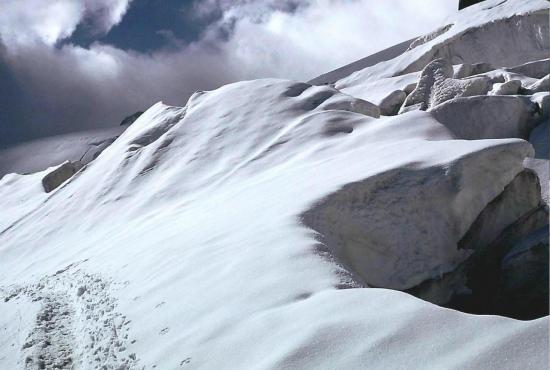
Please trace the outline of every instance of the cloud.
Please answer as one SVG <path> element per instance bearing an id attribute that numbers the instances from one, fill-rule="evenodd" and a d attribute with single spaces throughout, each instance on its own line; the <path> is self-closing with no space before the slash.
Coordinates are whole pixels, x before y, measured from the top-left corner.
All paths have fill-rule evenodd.
<path id="1" fill-rule="evenodd" d="M 33 0 L 3 0 L 0 16 L 0 33 L 5 43 L 11 46 L 32 43 L 39 41 L 49 45 L 53 45 L 60 40 L 69 37 L 75 30 L 79 23 L 88 22 L 93 30 L 100 34 L 109 30 L 121 20 L 126 11 L 131 0 L 57 0 L 53 1 Z"/>
<path id="2" fill-rule="evenodd" d="M 307 7 L 301 7 L 291 13 L 278 10 L 273 11 L 260 23 L 236 6 L 226 12 L 225 21 L 231 21 L 236 18 L 232 36 L 224 46 L 226 53 L 232 58 L 240 61 L 245 69 L 254 75 L 264 75 L 285 76 L 298 79 L 308 79 L 322 73 L 358 59 L 397 43 L 428 32 L 437 27 L 448 14 L 454 12 L 456 5 L 454 1 L 437 0 L 424 0 L 420 2 L 397 0 L 358 0 L 350 1 L 312 0 Z"/>
<path id="3" fill-rule="evenodd" d="M 160 99 L 169 104 L 184 105 L 188 96 L 196 90 L 205 90 L 238 80 L 265 77 L 278 77 L 305 80 L 402 41 L 430 31 L 439 26 L 443 18 L 456 10 L 456 0 L 424 0 L 420 3 L 407 0 L 315 0 L 304 1 L 280 0 L 204 0 L 195 2 L 192 15 L 216 20 L 204 29 L 199 40 L 185 44 L 174 38 L 170 30 L 159 30 L 160 34 L 171 40 L 170 46 L 151 53 L 138 53 L 95 42 L 86 48 L 70 44 L 59 45 L 59 41 L 68 38 L 79 24 L 85 24 L 98 34 L 106 32 L 120 22 L 129 5 L 127 0 L 61 0 L 45 3 L 40 0 L 7 0 L 9 5 L 0 12 L 0 36 L 4 44 L 4 52 L 0 51 L 0 68 L 4 62 L 11 74 L 13 90 L 26 93 L 22 103 L 7 107 L 8 113 L 0 117 L 0 142 L 22 140 L 34 137 L 116 124 L 126 115 L 146 108 Z M 0 91 L 2 95 L 14 92 Z"/>
<path id="4" fill-rule="evenodd" d="M 88 49 L 65 44 L 61 49 L 52 48 L 44 44 L 38 44 L 31 48 L 19 50 L 17 54 L 8 56 L 8 63 L 21 88 L 30 94 L 25 100 L 28 106 L 18 105 L 12 112 L 14 116 L 20 119 L 24 116 L 24 122 L 5 122 L 24 126 L 24 139 L 71 131 L 116 125 L 126 115 L 148 107 L 160 99 L 176 105 L 184 105 L 188 96 L 200 86 L 215 88 L 220 83 L 230 82 L 226 79 L 232 72 L 225 66 L 218 63 L 219 55 L 206 49 L 190 47 L 178 52 L 160 52 L 153 55 L 139 54 L 125 51 L 101 44 L 94 44 Z M 5 134 L 22 135 L 21 131 L 13 128 Z M 16 137 L 9 140 L 22 140 Z"/>
<path id="5" fill-rule="evenodd" d="M 193 11 L 193 16 L 211 18 L 214 14 L 219 18 L 242 18 L 244 17 L 253 18 L 257 21 L 268 18 L 271 12 L 276 11 L 282 11 L 292 13 L 302 7 L 307 7 L 313 2 L 310 0 L 203 0 L 194 2 Z"/>

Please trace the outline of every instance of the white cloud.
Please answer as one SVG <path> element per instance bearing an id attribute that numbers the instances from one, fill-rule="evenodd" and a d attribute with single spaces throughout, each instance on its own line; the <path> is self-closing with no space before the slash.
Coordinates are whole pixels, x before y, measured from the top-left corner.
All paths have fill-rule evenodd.
<path id="1" fill-rule="evenodd" d="M 10 46 L 32 43 L 39 41 L 49 45 L 53 45 L 60 40 L 69 37 L 75 30 L 79 23 L 89 20 L 95 32 L 107 32 L 111 27 L 120 22 L 127 9 L 130 0 L 2 0 L 0 15 L 0 34 L 4 42 Z"/>
<path id="2" fill-rule="evenodd" d="M 126 12 L 132 0 L 84 0 L 86 11 L 84 15 L 85 20 L 89 21 L 97 33 L 107 33 L 111 28 L 119 23 Z"/>
<path id="3" fill-rule="evenodd" d="M 250 10 L 250 5 L 236 5 L 227 9 L 222 24 L 230 22 L 234 23 L 233 36 L 223 45 L 226 56 L 237 61 L 253 76 L 267 75 L 306 79 L 353 61 L 397 43 L 430 31 L 439 26 L 445 17 L 456 10 L 456 0 L 425 0 L 421 2 L 404 0 L 311 0 L 308 6 L 298 8 L 296 12 L 273 11 L 259 23 Z"/>

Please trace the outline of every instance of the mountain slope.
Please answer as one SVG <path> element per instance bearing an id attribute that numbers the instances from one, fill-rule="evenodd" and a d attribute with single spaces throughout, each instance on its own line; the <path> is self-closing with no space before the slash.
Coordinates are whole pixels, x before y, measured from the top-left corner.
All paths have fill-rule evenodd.
<path id="1" fill-rule="evenodd" d="M 419 38 L 410 44 L 409 50 L 388 61 L 382 61 L 365 69 L 361 64 L 352 64 L 346 68 L 346 76 L 342 78 L 340 73 L 336 71 L 323 75 L 322 83 L 329 81 L 338 89 L 348 94 L 375 102 L 397 88 L 404 89 L 407 85 L 416 81 L 418 77 L 417 73 L 431 61 L 438 58 L 445 58 L 451 60 L 453 64 L 489 63 L 495 67 L 511 67 L 527 62 L 547 58 L 550 53 L 548 0 L 505 1 L 491 0 L 468 7 L 448 19 L 443 26 L 431 34 Z M 348 73 L 355 68 L 354 73 Z"/>
<path id="2" fill-rule="evenodd" d="M 382 72 L 379 64 L 345 78 L 346 83 L 361 80 L 361 89 L 336 88 L 276 79 L 245 81 L 193 95 L 185 107 L 172 107 L 159 103 L 150 108 L 92 161 L 51 193 L 44 193 L 40 181 L 50 170 L 28 175 L 9 174 L 0 179 L 0 325 L 0 368 L 69 367 L 79 368 L 236 369 L 402 368 L 441 369 L 541 369 L 548 366 L 548 316 L 528 321 L 488 315 L 478 316 L 443 308 L 398 290 L 426 288 L 419 296 L 459 296 L 464 293 L 463 270 L 493 241 L 504 235 L 531 235 L 532 227 L 546 216 L 536 175 L 524 169 L 524 160 L 536 156 L 532 144 L 518 137 L 468 140 L 458 137 L 444 115 L 418 109 L 391 117 L 381 116 L 378 106 L 349 94 L 391 77 L 399 68 Z M 509 1 L 483 16 L 490 20 L 515 16 L 517 6 L 527 12 L 548 11 L 546 1 Z M 532 247 L 506 249 L 508 267 L 523 266 L 515 255 L 529 256 Z M 543 98 L 516 98 L 537 109 L 527 117 L 543 120 Z M 401 67 L 405 60 L 398 57 L 386 65 Z M 423 60 L 424 50 L 407 54 Z M 452 98 L 453 104 L 469 97 Z M 529 222 L 517 222 L 533 214 Z M 520 58 L 539 58 L 538 53 Z"/>

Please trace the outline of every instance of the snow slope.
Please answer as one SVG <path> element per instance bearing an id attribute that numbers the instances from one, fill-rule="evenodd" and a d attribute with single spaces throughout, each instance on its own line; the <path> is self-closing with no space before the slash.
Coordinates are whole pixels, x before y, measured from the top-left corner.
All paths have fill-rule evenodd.
<path id="1" fill-rule="evenodd" d="M 347 272 L 318 251 L 314 233 L 300 223 L 300 217 L 318 201 L 348 184 L 403 168 L 414 173 L 443 169 L 457 194 L 452 207 L 441 211 L 459 234 L 522 168 L 523 157 L 533 155 L 530 145 L 520 140 L 459 141 L 427 113 L 419 112 L 407 120 L 402 117 L 378 119 L 345 110 L 323 109 L 331 100 L 342 101 L 346 97 L 328 88 L 277 80 L 261 80 L 228 85 L 215 91 L 193 95 L 185 109 L 157 104 L 146 112 L 91 164 L 62 187 L 53 191 L 40 204 L 29 202 L 16 208 L 28 207 L 25 217 L 0 225 L 0 283 L 14 299 L 37 296 L 61 300 L 59 304 L 67 309 L 77 344 L 61 353 L 83 368 L 104 364 L 172 368 L 188 364 L 193 368 L 360 368 L 368 365 L 377 368 L 421 367 L 442 368 L 499 368 L 531 363 L 533 369 L 546 364 L 547 318 L 525 323 L 498 317 L 475 317 L 434 306 L 399 292 L 374 289 L 336 289 L 362 285 Z M 400 284 L 443 271 L 463 259 L 450 240 L 447 247 L 428 243 L 411 252 L 401 244 L 401 253 L 441 255 L 422 268 L 412 265 L 378 266 L 376 261 L 365 261 L 366 276 Z M 103 303 L 85 305 L 95 273 L 107 287 L 110 299 L 116 300 L 116 314 L 104 322 L 117 328 L 117 317 L 124 315 L 129 337 L 97 338 L 97 322 L 89 320 L 110 308 Z M 34 348 L 32 341 L 22 356 L 4 357 L 13 366 L 28 356 L 55 358 L 57 354 Z M 427 211 L 433 205 L 422 202 L 421 187 L 411 187 L 415 209 Z M 462 161 L 488 162 L 482 171 L 462 172 Z M 411 241 L 423 234 L 413 222 L 407 228 Z M 99 360 L 85 356 L 88 350 L 101 345 Z M 52 338 L 61 335 L 55 319 Z M 1 309 L 11 313 L 13 309 L 2 304 Z M 8 321 L 1 324 L 13 331 Z"/>
<path id="2" fill-rule="evenodd" d="M 377 106 L 329 87 L 282 80 L 270 79 L 240 82 L 193 95 L 185 107 L 172 107 L 159 103 L 150 108 L 95 159 L 57 189 L 45 194 L 40 181 L 49 170 L 29 175 L 9 174 L 0 179 L 0 352 L 0 368 L 165 369 L 548 369 L 549 317 L 524 322 L 499 316 L 475 316 L 436 306 L 399 291 L 375 287 L 407 289 L 427 279 L 439 277 L 461 265 L 471 252 L 456 247 L 481 212 L 524 170 L 524 159 L 536 155 L 530 143 L 519 139 L 460 140 L 428 112 L 418 111 L 380 119 Z M 496 18 L 522 10 L 548 5 L 543 1 L 507 1 L 491 13 Z"/>
<path id="3" fill-rule="evenodd" d="M 332 84 L 346 77 L 355 72 L 377 64 L 381 62 L 391 60 L 405 52 L 414 40 L 412 39 L 390 47 L 364 58 L 324 74 L 313 79 L 307 82 L 316 85 Z"/>

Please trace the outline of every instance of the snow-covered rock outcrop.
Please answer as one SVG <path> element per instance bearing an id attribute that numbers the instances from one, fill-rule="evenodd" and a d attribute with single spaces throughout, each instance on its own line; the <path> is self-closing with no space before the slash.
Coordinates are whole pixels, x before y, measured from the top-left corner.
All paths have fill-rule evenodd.
<path id="1" fill-rule="evenodd" d="M 124 131 L 125 127 L 110 128 L 71 133 L 42 138 L 15 144 L 5 148 L 0 148 L 0 180 L 4 175 L 12 173 L 25 174 L 44 170 L 50 167 L 58 165 L 66 161 L 88 163 L 97 157 L 99 153 L 115 141 L 118 136 Z"/>
<path id="2" fill-rule="evenodd" d="M 381 114 L 386 116 L 395 115 L 399 112 L 399 110 L 405 101 L 407 97 L 406 91 L 401 90 L 395 90 L 387 96 L 380 101 L 379 106 Z"/>
<path id="3" fill-rule="evenodd" d="M 540 121 L 540 115 L 538 105 L 525 98 L 516 96 L 472 96 L 470 97 L 453 99 L 437 106 L 430 110 L 434 117 L 452 131 L 457 138 L 470 139 L 509 138 L 514 137 L 527 139 L 533 129 Z"/>
<path id="4" fill-rule="evenodd" d="M 403 105 L 404 108 L 416 105 L 419 109 L 424 110 L 437 105 L 454 98 L 478 95 L 486 95 L 489 91 L 489 78 L 485 77 L 476 77 L 462 80 L 453 78 L 454 72 L 453 67 L 450 62 L 444 59 L 437 59 L 428 64 L 423 70 L 415 89 L 408 95 Z"/>
<path id="5" fill-rule="evenodd" d="M 357 65 L 355 71 L 337 79 L 333 83 L 336 88 L 351 95 L 370 101 L 375 101 L 374 97 L 381 95 L 387 96 L 391 91 L 404 88 L 395 85 L 396 80 L 405 81 L 407 75 L 414 75 L 413 79 L 417 80 L 417 74 L 430 62 L 437 59 L 449 60 L 453 65 L 469 64 L 481 67 L 473 74 L 483 73 L 483 66 L 490 65 L 496 68 L 517 66 L 524 63 L 547 59 L 550 52 L 550 27 L 548 2 L 544 0 L 488 0 L 462 10 L 447 20 L 445 25 L 453 25 L 437 36 L 405 52 L 390 60 L 383 61 L 365 68 Z M 538 67 L 544 72 L 544 66 Z M 545 72 L 540 78 L 550 72 Z"/>
<path id="6" fill-rule="evenodd" d="M 42 184 L 44 189 L 47 194 L 52 191 L 70 178 L 80 170 L 84 165 L 79 161 L 73 162 L 67 161 L 47 174 L 42 180 Z"/>
<path id="7" fill-rule="evenodd" d="M 547 29 L 548 2 L 540 0 L 490 1 L 467 8 L 455 22 L 422 39 L 401 56 L 363 69 L 336 82 L 335 87 L 274 79 L 241 82 L 194 94 L 183 108 L 158 103 L 144 113 L 94 159 L 48 194 L 41 181 L 52 169 L 29 175 L 8 174 L 0 179 L 0 323 L 0 367 L 12 369 L 59 364 L 76 368 L 135 368 L 264 369 L 375 368 L 542 369 L 548 365 L 548 308 L 540 298 L 545 289 L 548 213 L 539 185 L 542 171 L 525 170 L 526 162 L 545 159 L 543 138 L 534 146 L 523 138 L 540 138 L 546 127 L 546 92 L 530 94 L 545 63 L 523 63 L 542 59 L 548 42 L 530 31 Z M 421 69 L 442 55 L 454 65 L 443 74 L 444 79 L 463 87 L 468 78 L 487 80 L 490 87 L 511 80 L 521 80 L 521 95 L 446 96 L 445 101 L 424 99 L 425 109 L 394 115 L 401 99 L 421 90 Z M 482 104 L 469 126 L 454 122 L 449 106 L 462 115 L 476 103 Z M 535 320 L 521 321 L 499 316 L 477 316 L 437 306 L 425 300 L 470 312 L 500 314 Z M 526 45 L 505 57 L 498 47 Z M 534 123 L 519 124 L 527 111 Z M 492 67 L 463 67 L 488 62 Z M 498 109 L 482 108 L 495 102 Z"/>
<path id="8" fill-rule="evenodd" d="M 497 83 L 493 85 L 493 89 L 491 92 L 492 95 L 515 95 L 519 94 L 519 92 L 522 86 L 521 80 L 515 80 L 513 79 L 506 82 L 501 83 Z"/>
<path id="9" fill-rule="evenodd" d="M 487 199 L 495 199 L 502 191 L 501 186 L 491 191 L 485 183 L 485 176 L 496 178 L 507 173 L 516 175 L 518 170 L 509 171 L 522 163 L 522 158 L 530 155 L 528 146 L 514 148 L 508 145 L 503 147 L 494 146 L 473 154 L 462 153 L 443 164 L 424 168 L 411 164 L 347 185 L 318 204 L 304 215 L 305 224 L 322 234 L 321 241 L 353 271 L 359 275 L 364 285 L 405 290 L 431 278 L 451 271 L 467 258 L 470 252 L 458 248 L 457 244 L 471 226 L 476 217 L 488 203 Z M 508 215 L 514 220 L 519 217 L 510 208 Z M 533 205 L 520 201 L 520 205 L 530 209 Z M 535 193 L 540 201 L 540 189 Z M 415 117 L 418 122 L 423 118 Z"/>

